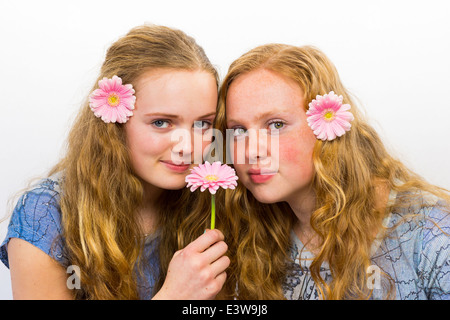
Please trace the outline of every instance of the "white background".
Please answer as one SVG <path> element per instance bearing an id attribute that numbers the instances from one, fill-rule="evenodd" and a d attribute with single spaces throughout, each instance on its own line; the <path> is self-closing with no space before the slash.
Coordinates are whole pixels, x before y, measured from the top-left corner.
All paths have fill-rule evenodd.
<path id="1" fill-rule="evenodd" d="M 65 138 L 73 118 L 96 78 L 106 50 L 110 44 L 126 33 L 133 27 L 148 22 L 181 29 L 195 38 L 218 69 L 222 78 L 233 60 L 255 46 L 271 42 L 316 46 L 325 52 L 335 64 L 346 87 L 358 97 L 368 116 L 383 138 L 390 150 L 414 170 L 431 182 L 450 189 L 450 100 L 448 96 L 450 85 L 450 9 L 448 0 L 416 1 L 412 0 L 342 1 L 331 0 L 265 1 L 228 0 L 224 1 L 116 0 L 40 1 L 0 0 L 0 217 L 8 212 L 8 199 L 24 187 L 31 178 L 42 175 L 58 160 L 63 150 Z M 12 299 L 9 272 L 0 262 L 0 299 Z M 4 238 L 7 222 L 0 224 L 0 241 Z"/>

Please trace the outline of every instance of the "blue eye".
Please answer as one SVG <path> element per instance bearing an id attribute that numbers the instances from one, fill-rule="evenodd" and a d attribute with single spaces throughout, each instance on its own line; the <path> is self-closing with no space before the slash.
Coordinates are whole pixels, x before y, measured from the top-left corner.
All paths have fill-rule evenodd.
<path id="1" fill-rule="evenodd" d="M 152 122 L 153 125 L 158 128 L 167 128 L 169 126 L 169 122 L 165 120 L 154 120 L 156 121 Z"/>
<path id="2" fill-rule="evenodd" d="M 211 125 L 212 124 L 207 121 L 195 121 L 194 124 L 194 128 L 203 129 L 201 130 L 209 129 Z"/>
<path id="3" fill-rule="evenodd" d="M 233 134 L 234 137 L 240 137 L 246 135 L 247 132 L 248 131 L 243 128 L 235 128 Z"/>

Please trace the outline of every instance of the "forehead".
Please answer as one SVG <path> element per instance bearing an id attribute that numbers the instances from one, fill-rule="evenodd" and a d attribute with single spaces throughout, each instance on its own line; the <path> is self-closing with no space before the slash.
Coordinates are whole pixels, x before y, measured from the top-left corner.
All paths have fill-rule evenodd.
<path id="1" fill-rule="evenodd" d="M 183 110 L 190 112 L 197 110 L 203 112 L 203 109 L 215 109 L 217 98 L 217 88 L 216 81 L 213 75 L 208 72 L 200 70 L 196 71 L 182 70 L 158 70 L 145 73 L 136 81 L 136 112 L 142 111 L 146 112 L 155 111 L 155 109 L 171 112 L 179 112 Z"/>
<path id="2" fill-rule="evenodd" d="M 265 113 L 273 111 L 276 112 L 281 110 L 288 111 L 292 108 L 297 110 L 303 108 L 303 92 L 299 85 L 293 80 L 276 72 L 264 69 L 259 69 L 240 76 L 232 82 L 228 90 L 226 101 L 227 115 L 232 116 L 237 116 L 241 114 L 247 117 L 251 114 Z"/>
<path id="3" fill-rule="evenodd" d="M 205 90 L 205 86 L 212 91 L 217 92 L 215 77 L 208 72 L 201 70 L 187 70 L 165 69 L 154 69 L 156 70 L 151 70 L 141 75 L 137 80 L 135 84 L 136 94 L 143 96 L 160 93 L 169 93 L 188 92 L 194 89 Z"/>

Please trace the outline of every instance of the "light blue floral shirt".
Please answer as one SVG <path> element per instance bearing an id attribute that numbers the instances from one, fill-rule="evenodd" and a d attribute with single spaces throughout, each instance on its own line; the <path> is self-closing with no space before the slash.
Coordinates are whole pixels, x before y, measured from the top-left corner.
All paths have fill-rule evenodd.
<path id="1" fill-rule="evenodd" d="M 385 272 L 393 279 L 395 288 L 395 299 L 402 300 L 423 300 L 427 299 L 440 300 L 450 300 L 450 214 L 435 205 L 420 209 L 412 207 L 398 212 L 392 212 L 384 219 L 384 225 L 391 228 L 401 222 L 387 238 L 378 238 L 374 243 L 372 249 L 372 259 L 373 265 L 369 267 L 368 274 L 370 280 L 367 285 L 373 292 L 372 299 L 383 299 L 386 295 L 388 287 L 386 280 L 381 274 Z M 293 264 L 293 272 L 287 277 L 283 288 L 285 297 L 290 300 L 313 300 L 320 299 L 318 291 L 310 273 L 310 268 L 314 255 L 307 250 L 293 231 L 291 235 L 292 243 L 290 254 Z M 320 274 L 323 279 L 329 283 L 332 277 L 328 264 L 324 263 L 321 267 Z M 395 201 L 396 197 L 395 193 L 391 192 L 391 201 Z M 414 219 L 410 214 L 417 214 Z"/>
<path id="2" fill-rule="evenodd" d="M 64 250 L 64 243 L 61 237 L 61 215 L 59 201 L 60 188 L 59 185 L 59 176 L 56 175 L 41 181 L 36 185 L 32 187 L 20 197 L 13 212 L 9 223 L 6 237 L 0 247 L 0 260 L 9 268 L 7 245 L 11 238 L 20 238 L 30 243 L 50 256 L 58 262 L 66 269 L 71 265 L 70 261 Z M 147 268 L 144 269 L 144 278 L 139 279 L 138 284 L 141 299 L 150 299 L 154 295 L 153 290 L 158 274 L 159 268 L 158 245 L 158 237 L 147 238 L 144 249 L 143 258 L 147 263 Z M 72 273 L 68 272 L 68 278 Z"/>

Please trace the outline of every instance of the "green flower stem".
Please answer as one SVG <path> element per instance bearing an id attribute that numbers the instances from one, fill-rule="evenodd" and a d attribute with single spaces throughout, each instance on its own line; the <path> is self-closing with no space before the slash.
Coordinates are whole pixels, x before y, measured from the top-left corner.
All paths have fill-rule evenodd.
<path id="1" fill-rule="evenodd" d="M 216 195 L 212 194 L 211 201 L 211 229 L 212 231 L 215 227 L 215 196 Z"/>

